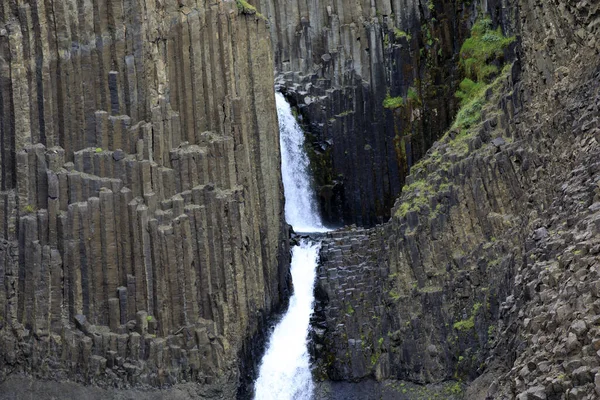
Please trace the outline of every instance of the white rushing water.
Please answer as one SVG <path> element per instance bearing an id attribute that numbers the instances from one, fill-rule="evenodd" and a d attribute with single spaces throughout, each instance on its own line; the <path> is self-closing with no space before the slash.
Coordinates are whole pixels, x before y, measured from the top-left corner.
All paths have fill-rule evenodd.
<path id="1" fill-rule="evenodd" d="M 276 93 L 276 101 L 279 123 L 282 166 L 282 178 L 286 200 L 285 211 L 286 220 L 293 227 L 296 232 L 323 232 L 327 230 L 323 226 L 318 213 L 315 197 L 311 185 L 311 181 L 309 173 L 309 160 L 303 148 L 304 144 L 304 135 L 291 111 L 290 106 L 281 93 Z"/>
<path id="2" fill-rule="evenodd" d="M 259 376 L 255 384 L 255 400 L 307 400 L 312 398 L 313 387 L 307 343 L 307 336 L 310 316 L 312 312 L 313 302 L 313 291 L 318 255 L 320 244 L 305 241 L 292 249 L 292 257 L 291 270 L 294 287 L 294 293 L 290 300 L 288 311 L 273 332 L 266 352 L 261 363 Z"/>
<path id="3" fill-rule="evenodd" d="M 314 242 L 304 239 L 298 246 L 293 247 L 292 252 L 291 270 L 294 292 L 290 300 L 288 310 L 273 331 L 260 366 L 259 375 L 255 383 L 255 400 L 310 400 L 313 396 L 314 385 L 312 380 L 307 342 L 308 329 L 313 306 L 314 296 L 313 291 L 320 246 L 320 242 Z M 280 133 L 280 142 L 282 157 L 282 176 L 286 201 L 285 210 L 286 219 L 297 232 L 324 232 L 328 230 L 323 225 L 319 216 L 309 174 L 309 161 L 303 149 L 304 136 L 292 113 L 289 105 L 281 94 L 276 93 Z"/>

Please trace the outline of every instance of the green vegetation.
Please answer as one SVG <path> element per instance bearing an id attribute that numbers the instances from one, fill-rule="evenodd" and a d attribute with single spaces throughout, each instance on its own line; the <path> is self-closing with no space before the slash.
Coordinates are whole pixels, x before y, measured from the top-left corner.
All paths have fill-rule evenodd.
<path id="1" fill-rule="evenodd" d="M 440 292 L 444 289 L 441 288 L 443 287 L 437 286 L 428 285 L 418 289 L 419 292 L 422 293 L 433 293 Z"/>
<path id="2" fill-rule="evenodd" d="M 104 150 L 102 148 L 98 147 L 95 149 L 96 154 L 97 153 L 100 153 Z"/>
<path id="3" fill-rule="evenodd" d="M 476 302 L 473 306 L 472 312 L 470 317 L 468 319 L 460 321 L 457 322 L 453 324 L 454 329 L 464 332 L 469 330 L 474 329 L 474 320 L 475 316 L 482 305 L 482 303 L 478 302 Z"/>
<path id="4" fill-rule="evenodd" d="M 420 105 L 420 101 L 418 91 L 412 86 L 407 89 L 406 101 L 402 96 L 391 97 L 389 90 L 383 102 L 384 109 L 385 108 L 393 110 L 409 105 L 416 106 Z"/>
<path id="5" fill-rule="evenodd" d="M 496 92 L 508 74 L 510 69 L 510 65 L 506 65 L 499 76 L 491 83 L 487 84 L 479 82 L 474 82 L 467 78 L 461 82 L 460 87 L 467 89 L 467 93 L 460 90 L 456 93 L 457 97 L 461 98 L 461 107 L 451 128 L 456 131 L 462 132 L 481 122 L 481 111 L 488 102 L 486 99 L 486 93 L 489 90 Z M 472 84 L 468 82 L 470 80 Z"/>
<path id="6" fill-rule="evenodd" d="M 397 210 L 395 214 L 398 217 L 404 216 L 411 211 L 417 211 L 421 208 L 429 205 L 429 199 L 436 191 L 434 187 L 424 180 L 419 180 L 403 188 L 402 192 L 412 194 L 410 200 L 403 202 Z"/>
<path id="7" fill-rule="evenodd" d="M 262 14 L 257 11 L 256 7 L 250 4 L 245 0 L 236 0 L 237 7 L 239 11 L 243 14 L 250 15 L 255 15 L 262 19 L 266 20 L 266 19 Z"/>
<path id="8" fill-rule="evenodd" d="M 475 98 L 478 94 L 482 93 L 484 88 L 486 87 L 485 83 L 481 82 L 476 82 L 466 77 L 459 85 L 459 89 L 456 93 L 455 96 L 461 99 L 461 105 L 465 105 Z"/>
<path id="9" fill-rule="evenodd" d="M 33 205 L 29 204 L 26 204 L 23 209 L 25 213 L 32 213 L 36 211 L 36 209 Z"/>
<path id="10" fill-rule="evenodd" d="M 498 65 L 502 60 L 505 48 L 514 41 L 514 37 L 506 38 L 498 27 L 495 31 L 491 27 L 491 20 L 486 18 L 478 21 L 472 26 L 471 35 L 463 44 L 460 51 L 460 65 L 464 71 L 466 77 L 460 84 L 455 96 L 461 100 L 461 107 L 452 128 L 461 131 L 477 124 L 481 119 L 481 112 L 485 102 L 485 92 L 496 83 L 489 83 L 493 77 L 498 75 L 499 69 Z"/>
<path id="11" fill-rule="evenodd" d="M 393 301 L 397 301 L 399 300 L 401 296 L 398 292 L 393 289 L 391 290 L 390 290 L 389 294 Z"/>
<path id="12" fill-rule="evenodd" d="M 471 35 L 461 46 L 459 63 L 465 73 L 465 78 L 460 84 L 460 88 L 456 95 L 461 101 L 462 106 L 466 105 L 484 91 L 491 78 L 498 74 L 499 70 L 498 64 L 502 61 L 505 48 L 516 39 L 513 37 L 507 38 L 502 33 L 499 26 L 495 31 L 491 27 L 491 20 L 486 18 L 478 21 L 472 26 Z"/>
<path id="13" fill-rule="evenodd" d="M 412 39 L 412 36 L 406 32 L 395 27 L 394 30 L 394 35 L 397 40 L 401 39 L 402 38 L 406 38 L 408 42 L 409 41 Z"/>
<path id="14" fill-rule="evenodd" d="M 486 18 L 478 21 L 474 24 L 471 30 L 471 37 L 466 40 L 463 44 L 460 51 L 460 65 L 464 70 L 467 78 L 481 82 L 488 80 L 492 75 L 496 74 L 500 71 L 497 66 L 492 63 L 501 61 L 504 55 L 504 49 L 516 39 L 513 37 L 507 38 L 502 33 L 499 26 L 495 31 L 491 27 L 491 20 Z"/>
<path id="15" fill-rule="evenodd" d="M 453 326 L 455 330 L 456 329 L 460 331 L 468 331 L 472 329 L 474 329 L 474 316 L 471 316 L 469 319 L 456 322 Z"/>
<path id="16" fill-rule="evenodd" d="M 381 355 L 380 351 L 375 353 L 372 353 L 371 358 L 371 366 L 375 366 L 377 363 Z"/>
<path id="17" fill-rule="evenodd" d="M 465 74 L 465 79 L 461 82 L 455 96 L 460 99 L 460 108 L 450 130 L 441 140 L 444 152 L 434 151 L 411 168 L 411 174 L 422 178 L 402 189 L 402 201 L 396 209 L 395 217 L 403 217 L 411 211 L 422 211 L 436 204 L 429 217 L 434 218 L 438 213 L 443 211 L 443 200 L 431 201 L 434 197 L 450 188 L 446 172 L 450 170 L 452 156 L 462 157 L 468 153 L 470 142 L 475 131 L 474 127 L 481 123 L 484 115 L 488 118 L 493 118 L 498 111 L 495 107 L 510 73 L 510 65 L 501 66 L 505 48 L 515 39 L 504 37 L 499 29 L 493 30 L 489 19 L 481 19 L 473 26 L 470 38 L 465 41 L 460 52 L 460 65 Z M 405 100 L 387 97 L 384 106 L 411 105 L 418 101 L 418 92 L 413 88 L 409 88 Z M 470 329 L 471 323 L 467 320 L 457 324 L 457 329 Z M 424 32 L 425 41 L 432 38 L 427 28 Z"/>
<path id="18" fill-rule="evenodd" d="M 346 312 L 347 314 L 352 315 L 355 311 L 351 305 L 351 304 L 348 303 L 346 310 Z"/>
<path id="19" fill-rule="evenodd" d="M 462 386 L 460 382 L 455 382 L 455 383 L 448 387 L 448 389 L 447 389 L 450 394 L 456 395 L 460 395 L 462 392 Z"/>
<path id="20" fill-rule="evenodd" d="M 419 98 L 417 90 L 413 87 L 412 86 L 408 88 L 407 94 L 407 98 L 412 101 L 414 102 L 418 102 L 419 100 Z"/>
<path id="21" fill-rule="evenodd" d="M 391 97 L 389 93 L 389 91 L 383 102 L 383 106 L 388 109 L 396 109 L 400 107 L 404 106 L 404 100 L 401 96 L 395 97 Z"/>

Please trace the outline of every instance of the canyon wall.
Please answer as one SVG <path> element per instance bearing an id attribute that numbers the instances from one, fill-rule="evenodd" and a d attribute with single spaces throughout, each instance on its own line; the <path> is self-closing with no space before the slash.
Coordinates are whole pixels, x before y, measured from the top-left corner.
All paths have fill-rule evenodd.
<path id="1" fill-rule="evenodd" d="M 486 92 L 479 120 L 468 129 L 452 128 L 412 170 L 387 224 L 367 230 L 354 228 L 332 233 L 323 245 L 316 292 L 318 300 L 313 320 L 312 351 L 320 378 L 354 381 L 395 378 L 418 383 L 460 382 L 451 393 L 462 393 L 467 399 L 592 399 L 600 396 L 600 360 L 598 349 L 600 230 L 600 149 L 599 98 L 600 6 L 589 2 L 558 0 L 542 5 L 524 0 L 509 4 L 516 16 L 503 28 L 519 35 L 515 61 Z"/>
<path id="2" fill-rule="evenodd" d="M 3 1 L 0 5 L 0 188 L 0 379 L 18 371 L 42 378 L 63 379 L 120 387 L 132 385 L 164 386 L 187 381 L 209 384 L 217 382 L 225 397 L 235 396 L 239 360 L 252 351 L 251 339 L 263 335 L 265 318 L 279 307 L 287 292 L 288 236 L 284 221 L 277 120 L 273 89 L 271 43 L 264 19 L 240 12 L 235 2 L 225 1 L 57 1 Z"/>
<path id="3" fill-rule="evenodd" d="M 458 1 L 418 0 L 338 1 L 329 2 L 303 1 L 288 3 L 266 0 L 256 0 L 256 5 L 271 23 L 277 82 L 292 104 L 296 106 L 312 146 L 307 146 L 313 167 L 321 209 L 325 222 L 335 225 L 354 224 L 369 226 L 386 221 L 410 168 L 443 133 L 450 124 L 459 106 L 454 94 L 463 75 L 458 67 L 458 52 L 475 18 L 483 12 L 491 15 L 495 23 L 507 22 L 515 11 L 496 0 L 480 3 Z M 404 107 L 389 110 L 382 106 L 386 96 L 404 98 Z M 510 24 L 505 23 L 508 36 L 513 34 Z"/>

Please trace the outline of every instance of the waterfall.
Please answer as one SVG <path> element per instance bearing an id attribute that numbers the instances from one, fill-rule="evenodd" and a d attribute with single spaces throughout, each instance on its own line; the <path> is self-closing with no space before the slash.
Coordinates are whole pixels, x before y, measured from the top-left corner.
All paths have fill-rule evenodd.
<path id="1" fill-rule="evenodd" d="M 313 291 L 320 246 L 320 242 L 302 240 L 298 246 L 293 247 L 292 252 L 291 271 L 294 289 L 287 311 L 272 333 L 264 356 L 261 362 L 258 378 L 255 383 L 255 400 L 312 400 L 314 385 L 312 380 L 307 343 L 308 328 L 313 307 L 314 296 Z M 282 177 L 286 201 L 285 210 L 286 219 L 297 232 L 327 232 L 320 219 L 317 209 L 309 173 L 309 160 L 304 151 L 304 136 L 283 95 L 276 93 L 276 99 L 279 122 L 282 165 Z"/>
<path id="2" fill-rule="evenodd" d="M 309 173 L 309 160 L 303 148 L 304 144 L 304 135 L 293 114 L 289 105 L 282 94 L 276 92 L 276 101 L 279 123 L 282 166 L 282 177 L 286 202 L 285 209 L 285 216 L 288 223 L 298 232 L 323 232 L 327 230 L 323 226 L 318 213 Z"/>

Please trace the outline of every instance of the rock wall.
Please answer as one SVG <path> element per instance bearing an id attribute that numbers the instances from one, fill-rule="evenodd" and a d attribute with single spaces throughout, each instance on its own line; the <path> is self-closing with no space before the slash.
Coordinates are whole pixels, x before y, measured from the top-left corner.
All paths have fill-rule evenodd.
<path id="1" fill-rule="evenodd" d="M 518 60 L 488 92 L 479 123 L 467 131 L 450 130 L 412 170 L 388 224 L 368 230 L 350 229 L 332 234 L 324 243 L 316 293 L 319 300 L 313 320 L 313 352 L 320 377 L 337 380 L 400 379 L 423 383 L 457 380 L 470 383 L 463 397 L 470 399 L 596 399 L 600 394 L 600 359 L 598 355 L 598 270 L 600 266 L 599 183 L 600 128 L 598 104 L 600 67 L 596 61 L 600 49 L 599 6 L 588 2 L 559 0 L 544 4 L 520 0 L 512 5 L 516 16 L 509 24 L 519 35 Z"/>
<path id="2" fill-rule="evenodd" d="M 299 1 L 288 3 L 266 0 L 254 2 L 270 22 L 278 84 L 298 110 L 312 144 L 309 149 L 324 220 L 331 224 L 369 226 L 387 221 L 395 199 L 399 194 L 409 169 L 446 130 L 457 110 L 457 100 L 454 95 L 463 73 L 457 68 L 459 47 L 469 34 L 470 24 L 481 11 L 490 13 L 497 24 L 507 20 L 514 9 L 503 7 L 502 1 L 475 2 L 426 0 L 337 1 L 329 2 Z M 394 110 L 385 109 L 382 105 L 386 95 L 405 99 L 405 107 Z M 512 34 L 509 24 L 502 24 L 508 28 L 506 34 Z M 409 92 L 417 96 L 409 100 Z"/>
<path id="3" fill-rule="evenodd" d="M 507 148 L 506 142 L 519 140 L 506 115 L 521 107 L 518 97 L 511 95 L 504 97 L 498 88 L 498 102 L 506 113 L 492 114 L 469 148 L 473 150 L 466 158 L 458 159 L 465 149 L 449 136 L 434 145 L 430 152 L 437 153 L 437 159 L 426 158 L 415 167 L 406 188 L 417 187 L 414 191 L 406 190 L 400 200 L 410 203 L 423 201 L 422 206 L 401 214 L 399 201 L 392 220 L 387 224 L 368 230 L 353 229 L 337 232 L 324 244 L 319 272 L 318 306 L 314 320 L 315 353 L 323 377 L 336 380 L 343 379 L 358 380 L 369 377 L 402 379 L 423 384 L 441 382 L 455 378 L 474 379 L 478 369 L 486 360 L 496 332 L 502 300 L 509 295 L 515 261 L 521 252 L 521 215 L 527 215 L 527 202 L 524 187 L 530 186 L 532 169 L 515 167 L 513 159 L 527 159 L 526 165 L 538 163 L 536 154 Z M 493 142 L 503 136 L 502 152 Z M 512 79 L 507 75 L 505 85 L 513 86 Z"/>
<path id="4" fill-rule="evenodd" d="M 226 1 L 78 1 L 53 1 L 5 1 L 0 4 L 0 163 L 0 379 L 15 370 L 43 378 L 65 379 L 120 387 L 137 384 L 159 386 L 186 381 L 208 383 L 223 380 L 220 390 L 232 397 L 237 385 L 237 356 L 244 357 L 252 336 L 259 335 L 266 317 L 279 306 L 287 291 L 287 227 L 284 222 L 277 121 L 273 89 L 271 42 L 263 19 L 240 13 L 234 2 Z"/>

